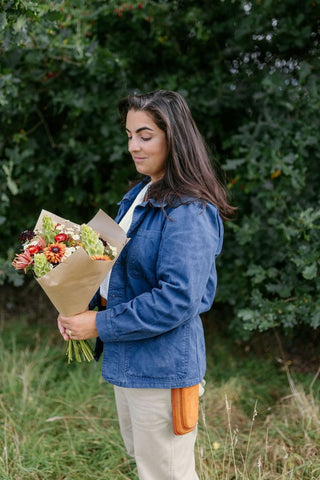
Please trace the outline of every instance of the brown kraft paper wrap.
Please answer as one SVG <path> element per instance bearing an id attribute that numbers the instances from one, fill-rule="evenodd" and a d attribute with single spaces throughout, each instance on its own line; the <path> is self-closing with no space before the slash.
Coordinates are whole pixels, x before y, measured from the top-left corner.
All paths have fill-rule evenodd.
<path id="1" fill-rule="evenodd" d="M 96 260 L 92 260 L 83 248 L 78 248 L 75 252 L 45 275 L 36 279 L 59 313 L 65 316 L 71 316 L 85 311 L 88 307 L 90 301 L 98 289 L 101 283 L 114 264 L 128 240 L 124 231 L 113 219 L 100 209 L 97 213 L 87 224 L 97 232 L 103 240 L 107 241 L 109 245 L 117 249 L 116 255 L 114 259 L 109 261 Z M 45 210 L 42 210 L 35 227 L 34 230 L 41 230 L 42 226 L 42 219 L 44 215 L 49 215 L 54 222 L 65 225 L 66 227 L 75 225 L 74 223 Z"/>

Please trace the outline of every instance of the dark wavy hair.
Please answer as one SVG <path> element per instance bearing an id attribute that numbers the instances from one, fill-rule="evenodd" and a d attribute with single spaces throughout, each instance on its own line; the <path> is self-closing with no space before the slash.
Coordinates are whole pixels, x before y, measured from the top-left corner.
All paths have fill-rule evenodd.
<path id="1" fill-rule="evenodd" d="M 168 154 L 166 162 L 166 170 L 163 178 L 152 184 L 148 192 L 148 197 L 156 199 L 162 204 L 167 203 L 170 207 L 179 203 L 187 203 L 196 199 L 201 200 L 205 206 L 207 202 L 216 204 L 221 216 L 225 220 L 229 220 L 236 209 L 228 203 L 228 194 L 219 168 L 211 162 L 208 149 L 196 125 L 186 101 L 179 93 L 166 90 L 158 90 L 144 94 L 132 94 L 120 100 L 118 107 L 122 123 L 125 124 L 128 110 L 143 111 L 149 114 L 157 126 L 165 132 L 168 148 Z"/>

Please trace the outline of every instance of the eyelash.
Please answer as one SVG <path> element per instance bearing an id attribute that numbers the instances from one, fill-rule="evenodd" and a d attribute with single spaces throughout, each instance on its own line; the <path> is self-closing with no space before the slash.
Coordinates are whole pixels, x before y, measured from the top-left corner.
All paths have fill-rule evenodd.
<path id="1" fill-rule="evenodd" d="M 139 137 L 142 138 L 140 139 L 146 142 L 147 141 L 151 140 L 151 137 L 146 137 L 148 138 L 143 137 Z M 128 137 L 128 141 L 132 140 L 132 137 Z"/>

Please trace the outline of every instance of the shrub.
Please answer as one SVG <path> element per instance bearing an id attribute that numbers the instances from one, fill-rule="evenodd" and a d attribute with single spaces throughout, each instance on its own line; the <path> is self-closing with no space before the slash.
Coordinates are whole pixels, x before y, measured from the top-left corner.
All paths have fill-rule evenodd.
<path id="1" fill-rule="evenodd" d="M 227 173 L 228 184 L 238 211 L 235 221 L 227 225 L 224 250 L 219 263 L 219 283 L 217 301 L 229 304 L 234 312 L 233 331 L 244 336 L 253 329 L 265 330 L 277 326 L 291 328 L 301 323 L 316 328 L 320 322 L 318 273 L 319 269 L 319 194 L 317 188 L 319 177 L 316 137 L 319 127 L 318 45 L 319 41 L 317 2 L 309 0 L 302 6 L 293 0 L 260 2 L 220 1 L 203 0 L 201 4 L 192 0 L 174 1 L 91 1 L 21 2 L 1 2 L 0 25 L 1 34 L 0 113 L 1 130 L 0 135 L 0 223 L 2 231 L 0 280 L 18 283 L 22 281 L 10 268 L 16 235 L 25 228 L 32 228 L 42 208 L 79 222 L 91 217 L 99 207 L 112 215 L 127 186 L 127 179 L 136 176 L 129 158 L 116 111 L 117 99 L 133 90 L 142 91 L 163 88 L 178 90 L 184 95 L 209 146 Z"/>

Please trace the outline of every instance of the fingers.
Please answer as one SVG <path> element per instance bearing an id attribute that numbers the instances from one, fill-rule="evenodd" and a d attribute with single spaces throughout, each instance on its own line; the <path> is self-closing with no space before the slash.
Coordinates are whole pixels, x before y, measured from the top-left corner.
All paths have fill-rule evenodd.
<path id="1" fill-rule="evenodd" d="M 96 327 L 96 312 L 88 310 L 80 314 L 68 317 L 65 317 L 60 314 L 58 318 L 58 326 L 61 334 L 65 340 L 73 339 L 71 340 L 80 340 L 92 338 L 96 338 L 98 334 Z"/>
<path id="2" fill-rule="evenodd" d="M 61 334 L 65 341 L 68 341 L 70 339 L 70 335 L 67 333 L 67 329 L 63 325 L 61 322 L 61 316 L 59 315 L 57 320 L 58 326 L 58 328 Z"/>

